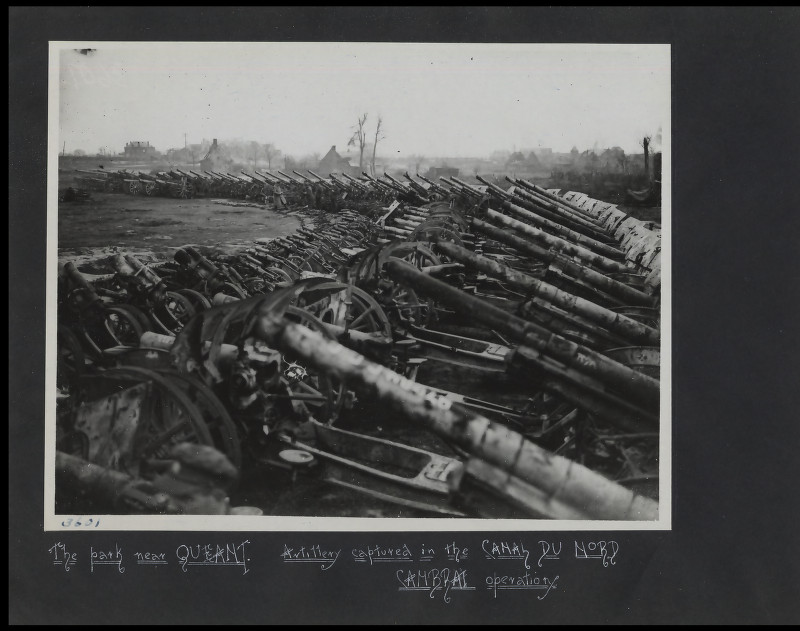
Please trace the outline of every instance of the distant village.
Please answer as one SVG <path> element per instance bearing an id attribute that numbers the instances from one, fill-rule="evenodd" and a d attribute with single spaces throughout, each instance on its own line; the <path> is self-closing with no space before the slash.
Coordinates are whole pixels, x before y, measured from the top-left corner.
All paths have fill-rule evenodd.
<path id="1" fill-rule="evenodd" d="M 591 149 L 580 150 L 575 146 L 568 152 L 558 152 L 546 147 L 506 150 L 497 150 L 485 157 L 460 157 L 411 155 L 388 158 L 378 156 L 373 165 L 365 154 L 360 161 L 358 150 L 331 145 L 326 151 L 297 157 L 283 152 L 273 144 L 242 140 L 203 139 L 200 143 L 186 143 L 184 147 L 170 148 L 162 152 L 147 140 L 128 141 L 118 154 L 104 148 L 92 157 L 80 149 L 70 153 L 65 148 L 60 157 L 67 164 L 71 158 L 101 160 L 116 168 L 154 169 L 184 167 L 205 171 L 230 172 L 259 169 L 312 170 L 324 178 L 333 173 L 360 176 L 363 171 L 377 177 L 385 172 L 399 176 L 404 172 L 424 174 L 428 178 L 451 177 L 472 178 L 477 175 L 500 178 L 505 175 L 528 178 L 537 182 L 546 182 L 550 185 L 583 190 L 599 196 L 610 196 L 629 187 L 661 181 L 661 134 L 660 129 L 656 136 L 642 138 L 642 152 L 629 154 L 619 147 L 601 148 L 596 145 Z"/>

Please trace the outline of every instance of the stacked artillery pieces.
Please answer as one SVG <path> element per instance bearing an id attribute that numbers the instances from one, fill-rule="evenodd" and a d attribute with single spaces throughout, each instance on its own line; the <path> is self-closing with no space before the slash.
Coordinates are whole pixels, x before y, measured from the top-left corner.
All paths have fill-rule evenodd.
<path id="1" fill-rule="evenodd" d="M 579 519 L 656 519 L 658 471 L 660 235 L 607 204 L 576 195 L 561 196 L 519 179 L 507 191 L 484 180 L 479 187 L 453 177 L 423 186 L 415 180 L 334 178 L 333 183 L 311 173 L 319 187 L 382 192 L 394 203 L 369 213 L 318 213 L 315 229 L 254 245 L 238 255 L 205 256 L 190 246 L 179 249 L 171 263 L 139 267 L 131 257 L 119 259 L 108 290 L 89 292 L 84 313 L 65 299 L 59 332 L 62 406 L 59 450 L 132 476 L 142 475 L 150 461 L 166 458 L 177 442 L 215 447 L 250 481 L 266 474 L 269 487 L 284 479 L 275 471 L 292 471 L 290 485 L 329 483 L 403 506 L 406 514 Z M 127 337 L 117 334 L 98 341 L 97 331 L 112 330 L 131 313 Z M 140 416 L 108 419 L 109 410 L 127 409 L 122 403 L 143 411 Z M 310 186 L 311 179 L 296 173 L 298 187 Z M 96 331 L 87 352 L 83 331 Z M 113 437 L 103 427 L 128 427 Z"/>
<path id="2" fill-rule="evenodd" d="M 376 202 L 387 202 L 395 198 L 405 203 L 422 204 L 439 199 L 447 199 L 450 193 L 444 188 L 427 181 L 420 183 L 406 173 L 407 182 L 400 182 L 387 173 L 381 178 L 375 178 L 365 173 L 358 179 L 346 174 L 332 174 L 326 179 L 310 170 L 305 175 L 295 170 L 290 175 L 279 169 L 276 173 L 254 170 L 251 174 L 241 170 L 238 174 L 224 173 L 207 170 L 202 173 L 192 170 L 176 169 L 145 174 L 141 172 L 94 170 L 78 170 L 77 184 L 91 191 L 180 198 L 209 197 L 253 201 L 263 205 L 272 204 L 279 209 L 297 206 L 334 211 L 346 208 L 360 209 Z"/>
<path id="3" fill-rule="evenodd" d="M 99 192 L 120 193 L 125 190 L 124 181 L 133 179 L 134 174 L 125 170 L 119 171 L 108 171 L 103 169 L 85 170 L 79 169 L 75 171 L 80 174 L 75 179 L 76 185 L 88 190 Z"/>

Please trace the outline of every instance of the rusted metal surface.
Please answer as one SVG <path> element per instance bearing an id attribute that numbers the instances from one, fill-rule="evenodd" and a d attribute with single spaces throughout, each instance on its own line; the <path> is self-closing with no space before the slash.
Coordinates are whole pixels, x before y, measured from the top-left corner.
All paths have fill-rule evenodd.
<path id="1" fill-rule="evenodd" d="M 546 248 L 505 231 L 485 221 L 474 219 L 472 223 L 473 228 L 493 239 L 511 246 L 520 252 L 527 254 L 550 265 L 553 275 L 557 277 L 562 276 L 573 281 L 586 284 L 602 304 L 620 306 L 629 305 L 652 306 L 653 298 L 588 267 L 573 261 L 556 250 Z"/>
<path id="2" fill-rule="evenodd" d="M 521 342 L 589 375 L 607 381 L 611 385 L 627 390 L 632 397 L 650 407 L 658 408 L 660 387 L 657 381 L 639 374 L 597 353 L 561 338 L 543 328 L 500 310 L 445 283 L 421 273 L 410 265 L 399 260 L 392 260 L 387 263 L 387 271 L 393 278 L 458 309 L 469 312 L 478 320 L 507 334 L 517 341 Z"/>
<path id="3" fill-rule="evenodd" d="M 580 259 L 584 264 L 593 266 L 605 272 L 625 272 L 629 269 L 623 264 L 596 253 L 582 246 L 572 244 L 565 240 L 551 235 L 528 224 L 523 223 L 496 211 L 488 209 L 485 215 L 495 223 L 500 224 L 542 244 L 544 247 L 556 249 L 566 255 Z"/>
<path id="4" fill-rule="evenodd" d="M 565 239 L 577 244 L 606 257 L 616 260 L 623 259 L 624 255 L 618 248 L 610 246 L 595 239 L 565 227 L 557 222 L 551 221 L 541 216 L 527 210 L 508 201 L 504 201 L 502 205 L 504 209 L 517 216 L 518 218 L 527 220 L 544 228 L 549 229 Z"/>
<path id="5" fill-rule="evenodd" d="M 464 248 L 448 242 L 441 242 L 437 245 L 442 252 L 455 259 L 507 282 L 512 286 L 546 299 L 570 312 L 577 313 L 610 330 L 628 339 L 655 344 L 659 342 L 660 335 L 658 331 L 627 317 L 557 288 L 543 281 L 527 275 L 487 258 L 475 254 Z"/>
<path id="6" fill-rule="evenodd" d="M 652 520 L 657 517 L 657 504 L 651 500 L 641 497 L 574 462 L 546 452 L 519 434 L 479 416 L 469 414 L 421 386 L 381 366 L 367 361 L 361 356 L 334 342 L 327 341 L 298 325 L 286 324 L 278 318 L 268 315 L 259 320 L 258 330 L 270 343 L 283 350 L 291 350 L 319 368 L 329 370 L 338 377 L 391 406 L 400 409 L 406 417 L 454 441 L 468 451 L 506 472 L 540 489 L 556 502 L 562 502 L 582 511 L 586 518 Z"/>

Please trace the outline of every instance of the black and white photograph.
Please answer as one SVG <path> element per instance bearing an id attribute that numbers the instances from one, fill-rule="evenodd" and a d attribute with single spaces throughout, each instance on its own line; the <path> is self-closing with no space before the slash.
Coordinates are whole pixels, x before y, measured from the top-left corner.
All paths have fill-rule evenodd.
<path id="1" fill-rule="evenodd" d="M 670 356 L 671 52 L 669 44 L 535 44 L 314 42 L 154 42 L 50 41 L 45 530 L 58 530 L 80 515 L 92 515 L 101 528 L 179 530 L 436 530 L 499 529 L 669 529 L 671 524 Z"/>
<path id="2" fill-rule="evenodd" d="M 9 432 L 9 624 L 145 625 L 790 624 L 800 621 L 797 519 L 798 378 L 797 175 L 800 9 L 789 7 L 465 7 L 20 6 L 9 8 Z"/>

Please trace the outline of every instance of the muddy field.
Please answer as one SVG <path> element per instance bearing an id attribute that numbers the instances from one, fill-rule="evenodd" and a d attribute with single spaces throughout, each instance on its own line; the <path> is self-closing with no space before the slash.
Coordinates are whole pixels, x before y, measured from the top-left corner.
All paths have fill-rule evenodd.
<path id="1" fill-rule="evenodd" d="M 169 259 L 176 248 L 191 245 L 212 248 L 222 251 L 234 251 L 259 240 L 266 240 L 294 233 L 302 224 L 302 215 L 296 212 L 279 213 L 261 206 L 226 200 L 204 199 L 175 199 L 155 197 L 137 197 L 108 193 L 92 193 L 92 198 L 84 202 L 60 202 L 58 209 L 58 241 L 59 261 L 73 260 L 82 271 L 98 273 L 103 270 L 91 270 L 85 265 L 90 260 L 104 257 L 117 249 L 149 259 L 149 254 L 158 259 Z"/>

